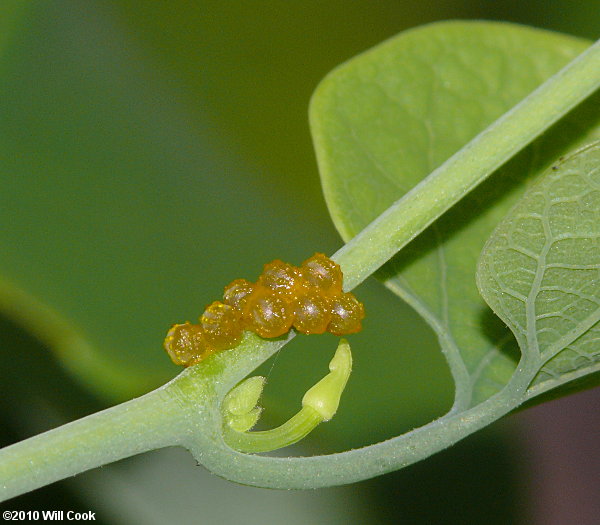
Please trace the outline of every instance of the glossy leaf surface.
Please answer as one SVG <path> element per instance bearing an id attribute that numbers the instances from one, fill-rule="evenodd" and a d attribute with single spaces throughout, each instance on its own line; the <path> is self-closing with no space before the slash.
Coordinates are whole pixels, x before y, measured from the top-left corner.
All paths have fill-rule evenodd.
<path id="1" fill-rule="evenodd" d="M 341 66 L 326 78 L 316 93 L 311 106 L 311 121 L 327 203 L 337 228 L 348 240 L 466 143 L 589 45 L 583 41 L 557 34 L 506 24 L 449 22 L 408 31 Z M 531 181 L 562 154 L 600 136 L 600 104 L 596 95 L 562 120 L 446 214 L 384 267 L 379 274 L 387 286 L 408 301 L 430 324 L 437 333 L 455 379 L 457 390 L 456 402 L 464 408 L 475 405 L 504 387 L 514 370 L 519 353 L 511 333 L 493 316 L 479 294 L 475 282 L 476 261 L 487 237 Z"/>

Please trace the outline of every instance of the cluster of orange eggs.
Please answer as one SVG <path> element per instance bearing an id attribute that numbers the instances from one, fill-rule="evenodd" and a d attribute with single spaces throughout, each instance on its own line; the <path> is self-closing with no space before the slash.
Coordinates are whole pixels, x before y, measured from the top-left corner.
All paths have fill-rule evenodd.
<path id="1" fill-rule="evenodd" d="M 199 319 L 199 324 L 186 323 L 174 325 L 169 331 L 164 342 L 165 349 L 174 363 L 185 366 L 194 365 L 214 352 L 232 348 L 240 342 L 244 330 L 250 330 L 265 338 L 278 337 L 288 332 L 291 327 L 304 334 L 319 334 L 327 331 L 338 336 L 357 332 L 362 328 L 361 322 L 364 317 L 364 307 L 352 293 L 344 293 L 342 289 L 342 274 L 340 266 L 323 254 L 317 253 L 296 267 L 277 259 L 266 265 L 256 284 L 243 279 L 235 280 L 225 287 L 222 301 L 216 301 L 210 304 Z"/>

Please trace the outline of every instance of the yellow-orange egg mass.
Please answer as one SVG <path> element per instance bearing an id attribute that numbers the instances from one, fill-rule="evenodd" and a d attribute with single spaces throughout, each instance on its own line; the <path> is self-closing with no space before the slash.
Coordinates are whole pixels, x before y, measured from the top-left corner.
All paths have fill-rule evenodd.
<path id="1" fill-rule="evenodd" d="M 266 264 L 256 283 L 237 278 L 224 288 L 223 300 L 211 303 L 201 316 L 199 326 L 188 323 L 174 325 L 168 332 L 164 345 L 167 352 L 175 364 L 189 366 L 197 363 L 214 352 L 232 348 L 240 342 L 243 330 L 250 330 L 265 338 L 278 337 L 288 332 L 292 326 L 302 334 L 318 334 L 328 331 L 336 336 L 354 333 L 361 329 L 364 316 L 364 307 L 352 293 L 344 293 L 342 289 L 343 276 L 340 266 L 322 253 L 316 253 L 297 268 L 278 259 Z"/>

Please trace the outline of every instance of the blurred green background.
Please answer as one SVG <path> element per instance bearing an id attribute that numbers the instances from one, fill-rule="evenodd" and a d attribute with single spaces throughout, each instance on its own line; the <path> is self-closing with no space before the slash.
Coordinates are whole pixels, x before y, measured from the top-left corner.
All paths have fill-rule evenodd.
<path id="1" fill-rule="evenodd" d="M 179 372 L 162 351 L 162 337 L 171 323 L 195 319 L 232 278 L 256 279 L 265 262 L 278 258 L 297 264 L 317 250 L 331 254 L 341 245 L 323 202 L 307 122 L 308 99 L 320 79 L 336 65 L 402 30 L 436 20 L 485 18 L 519 22 L 595 39 L 600 18 L 596 0 L 573 2 L 401 2 L 155 1 L 4 1 L 0 7 L 0 158 L 2 189 L 0 200 L 0 361 L 2 446 L 139 394 L 163 383 Z M 95 510 L 100 523 L 449 523 L 529 523 L 528 485 L 515 428 L 509 419 L 422 463 L 391 475 L 348 487 L 309 492 L 276 492 L 232 485 L 206 473 L 183 450 L 160 451 L 91 472 L 5 503 L 2 508 Z M 398 434 L 443 414 L 452 402 L 452 382 L 434 336 L 414 312 L 372 280 L 355 291 L 368 308 L 364 331 L 351 338 L 356 366 L 338 415 L 303 444 L 303 451 L 329 452 L 363 445 Z M 294 412 L 305 389 L 322 376 L 335 347 L 334 337 L 298 338 L 260 371 L 270 378 L 265 394 L 266 423 L 276 424 Z"/>

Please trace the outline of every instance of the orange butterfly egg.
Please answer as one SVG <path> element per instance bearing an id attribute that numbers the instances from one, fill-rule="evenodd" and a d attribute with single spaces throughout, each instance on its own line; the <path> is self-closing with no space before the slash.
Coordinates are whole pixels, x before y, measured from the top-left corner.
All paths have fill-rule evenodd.
<path id="1" fill-rule="evenodd" d="M 292 304 L 294 317 L 293 324 L 294 328 L 298 331 L 305 334 L 320 334 L 326 331 L 331 319 L 330 307 L 328 298 L 324 295 L 316 288 L 310 288 L 304 293 L 296 298 Z"/>
<path id="2" fill-rule="evenodd" d="M 298 268 L 280 260 L 275 260 L 266 264 L 256 284 L 243 279 L 236 279 L 224 288 L 223 301 L 215 301 L 208 306 L 200 318 L 200 325 L 188 323 L 173 325 L 166 337 L 164 347 L 174 363 L 186 366 L 196 364 L 214 352 L 233 348 L 241 341 L 243 330 L 250 330 L 265 338 L 278 337 L 288 332 L 292 326 L 302 334 L 318 334 L 328 331 L 336 336 L 358 332 L 362 327 L 364 308 L 352 293 L 342 293 L 342 272 L 340 266 L 322 253 L 315 253 Z"/>
<path id="3" fill-rule="evenodd" d="M 303 262 L 300 271 L 304 280 L 309 286 L 316 287 L 323 293 L 329 295 L 337 295 L 342 293 L 342 282 L 343 278 L 340 266 L 322 253 L 316 253 L 311 257 Z"/>
<path id="4" fill-rule="evenodd" d="M 262 273 L 258 280 L 258 284 L 263 287 L 271 290 L 281 297 L 291 300 L 297 293 L 301 280 L 298 269 L 289 264 L 277 259 L 265 265 Z"/>
<path id="5" fill-rule="evenodd" d="M 363 304 L 359 302 L 352 293 L 343 293 L 338 296 L 332 298 L 331 303 L 331 320 L 327 330 L 332 334 L 340 336 L 357 332 L 362 329 L 362 320 L 365 316 Z"/>
<path id="6" fill-rule="evenodd" d="M 231 306 L 238 311 L 242 312 L 247 301 L 251 293 L 253 292 L 255 285 L 245 279 L 236 279 L 224 288 L 223 302 Z"/>
<path id="7" fill-rule="evenodd" d="M 284 334 L 289 331 L 293 320 L 293 313 L 290 304 L 276 292 L 268 288 L 257 286 L 249 298 L 243 313 L 243 320 L 245 327 L 253 331 L 263 338 L 273 338 Z"/>
<path id="8" fill-rule="evenodd" d="M 199 362 L 212 353 L 213 349 L 208 344 L 200 326 L 186 322 L 185 324 L 174 324 L 168 332 L 164 342 L 164 347 L 171 359 L 176 364 L 186 366 L 190 366 Z"/>
<path id="9" fill-rule="evenodd" d="M 242 326 L 240 313 L 235 310 L 231 305 L 225 304 L 219 301 L 215 301 L 207 307 L 200 319 L 200 324 L 202 327 L 206 341 L 217 350 L 222 350 L 234 347 L 238 344 L 241 339 L 243 330 Z"/>

